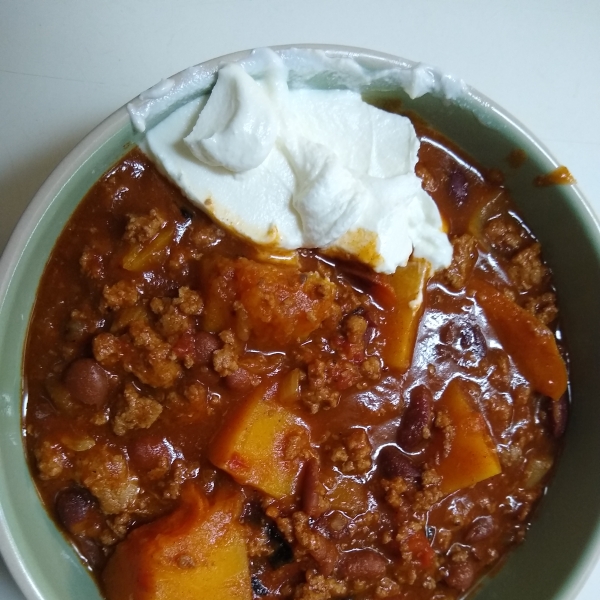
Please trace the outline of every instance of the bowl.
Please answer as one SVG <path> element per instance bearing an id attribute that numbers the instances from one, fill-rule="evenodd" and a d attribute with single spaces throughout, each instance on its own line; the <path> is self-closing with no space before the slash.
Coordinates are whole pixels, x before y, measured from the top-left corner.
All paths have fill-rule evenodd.
<path id="1" fill-rule="evenodd" d="M 555 169 L 559 164 L 527 129 L 495 103 L 462 82 L 406 60 L 368 50 L 338 46 L 314 45 L 307 47 L 324 52 L 333 70 L 309 82 L 316 87 L 348 86 L 347 74 L 336 71 L 339 59 L 352 58 L 373 76 L 366 89 L 399 96 L 405 108 L 412 110 L 461 147 L 484 167 L 503 169 L 506 183 L 525 220 L 543 245 L 546 260 L 553 270 L 561 309 L 561 323 L 570 358 L 572 407 L 563 451 L 553 481 L 531 527 L 526 542 L 512 552 L 501 569 L 484 580 L 475 594 L 478 599 L 568 600 L 575 598 L 600 553 L 600 473 L 591 466 L 600 453 L 600 403 L 596 398 L 600 380 L 596 359 L 600 352 L 600 230 L 591 210 L 575 185 L 535 186 L 534 179 Z M 0 495 L 0 549 L 9 569 L 28 600 L 100 599 L 97 587 L 41 504 L 28 469 L 22 438 L 22 358 L 30 314 L 35 300 L 37 285 L 52 247 L 73 210 L 94 182 L 144 136 L 133 127 L 127 110 L 124 106 L 99 125 L 63 160 L 36 195 L 19 222 L 0 260 Z M 252 52 L 241 52 L 208 61 L 191 69 L 193 89 L 180 92 L 180 103 L 212 85 L 218 67 L 224 62 L 253 60 Z M 430 84 L 430 92 L 420 96 L 405 74 L 420 69 Z M 516 149 L 523 149 L 529 159 L 518 169 L 507 168 L 506 157 Z M 161 119 L 165 107 L 157 106 L 154 119 Z M 290 47 L 277 47 L 277 53 L 291 52 Z M 152 105 L 155 93 L 145 95 Z M 399 87 L 405 86 L 415 98 Z"/>

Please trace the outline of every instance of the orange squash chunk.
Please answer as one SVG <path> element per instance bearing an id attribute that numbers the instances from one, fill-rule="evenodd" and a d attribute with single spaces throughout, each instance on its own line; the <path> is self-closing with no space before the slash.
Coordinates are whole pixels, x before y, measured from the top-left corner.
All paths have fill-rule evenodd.
<path id="1" fill-rule="evenodd" d="M 429 274 L 429 263 L 422 259 L 411 259 L 405 267 L 399 267 L 390 278 L 390 282 L 395 295 L 393 306 L 389 307 L 389 311 L 383 331 L 385 339 L 382 355 L 383 359 L 388 366 L 404 372 L 408 369 L 411 363 L 419 323 L 423 308 L 423 293 Z"/>
<path id="2" fill-rule="evenodd" d="M 188 483 L 183 487 L 180 505 L 173 513 L 132 531 L 124 541 L 119 544 L 108 562 L 103 574 L 104 590 L 108 600 L 196 600 L 200 598 L 227 598 L 231 600 L 251 600 L 252 594 L 244 529 L 239 520 L 242 505 L 241 496 L 237 494 L 218 497 L 212 506 L 194 484 Z"/>
<path id="3" fill-rule="evenodd" d="M 243 485 L 248 484 L 276 498 L 281 498 L 294 493 L 303 462 L 299 457 L 291 457 L 290 446 L 304 439 L 308 445 L 308 433 L 304 424 L 291 412 L 277 402 L 279 383 L 267 383 L 258 387 L 249 394 L 232 413 L 228 415 L 209 448 L 209 457 L 213 464 L 227 472 L 239 483 Z"/>
<path id="4" fill-rule="evenodd" d="M 204 310 L 202 316 L 203 328 L 207 331 L 217 333 L 233 326 L 233 303 L 235 299 L 235 291 L 232 283 L 234 275 L 232 261 L 222 257 L 208 257 L 202 261 L 200 282 L 202 286 L 202 294 L 204 301 Z"/>
<path id="5" fill-rule="evenodd" d="M 339 316 L 340 308 L 336 301 L 336 287 L 330 280 L 316 272 L 302 272 L 292 264 L 279 264 L 263 263 L 245 258 L 232 259 L 226 258 L 206 259 L 202 265 L 202 281 L 204 302 L 203 325 L 206 330 L 216 332 L 235 326 L 236 319 L 243 317 L 243 322 L 258 343 L 266 347 L 286 345 L 292 342 L 305 340 L 329 318 Z"/>
<path id="6" fill-rule="evenodd" d="M 518 369 L 531 384 L 536 391 L 557 400 L 564 394 L 567 388 L 567 371 L 566 366 L 557 346 L 555 337 L 550 329 L 531 314 L 487 282 L 475 279 L 472 284 L 476 297 L 504 348 L 514 361 Z"/>
<path id="7" fill-rule="evenodd" d="M 240 257 L 235 263 L 235 281 L 239 299 L 247 314 L 248 323 L 256 339 L 261 343 L 270 344 L 274 341 L 278 344 L 285 345 L 294 341 L 303 341 L 327 319 L 339 315 L 340 310 L 336 300 L 336 287 L 330 280 L 316 272 L 301 272 L 296 268 L 288 266 L 260 263 Z"/>
<path id="8" fill-rule="evenodd" d="M 327 490 L 326 497 L 329 509 L 341 511 L 351 516 L 355 516 L 367 512 L 369 505 L 369 499 L 367 491 L 363 484 L 351 478 L 345 477 L 339 478 L 331 489 Z"/>
<path id="9" fill-rule="evenodd" d="M 446 413 L 454 430 L 449 453 L 443 457 L 436 470 L 442 479 L 441 489 L 444 494 L 449 494 L 460 489 L 465 488 L 500 473 L 501 467 L 494 444 L 485 421 L 478 409 L 472 405 L 472 400 L 464 388 L 459 378 L 452 379 L 437 404 L 437 408 Z"/>
<path id="10" fill-rule="evenodd" d="M 292 406 L 300 401 L 301 370 L 296 368 L 289 372 L 282 380 L 279 388 L 278 399 L 283 406 Z"/>
<path id="11" fill-rule="evenodd" d="M 159 259 L 163 251 L 173 239 L 175 230 L 173 226 L 167 226 L 161 230 L 150 240 L 142 244 L 137 244 L 131 247 L 125 255 L 122 262 L 124 268 L 129 271 L 144 271 L 154 266 Z"/>

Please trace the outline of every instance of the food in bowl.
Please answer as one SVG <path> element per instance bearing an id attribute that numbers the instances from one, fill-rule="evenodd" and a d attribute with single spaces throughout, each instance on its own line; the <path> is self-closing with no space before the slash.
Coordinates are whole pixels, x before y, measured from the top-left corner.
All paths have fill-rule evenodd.
<path id="1" fill-rule="evenodd" d="M 47 507 L 71 540 L 108 599 L 194 597 L 211 593 L 217 597 L 374 598 L 458 598 L 525 536 L 533 509 L 547 486 L 566 422 L 567 374 L 550 271 L 541 258 L 541 247 L 518 215 L 496 173 L 488 173 L 420 119 L 411 120 L 421 148 L 414 169 L 441 216 L 435 234 L 437 254 L 411 252 L 390 269 L 377 245 L 355 246 L 292 249 L 239 236 L 222 216 L 217 223 L 206 214 L 219 198 L 199 208 L 163 172 L 176 179 L 149 140 L 148 156 L 135 148 L 96 183 L 65 227 L 45 270 L 31 323 L 25 361 L 25 439 L 36 484 Z M 375 96 L 370 103 L 395 114 L 403 107 Z M 223 164 L 209 166 L 225 176 Z"/>

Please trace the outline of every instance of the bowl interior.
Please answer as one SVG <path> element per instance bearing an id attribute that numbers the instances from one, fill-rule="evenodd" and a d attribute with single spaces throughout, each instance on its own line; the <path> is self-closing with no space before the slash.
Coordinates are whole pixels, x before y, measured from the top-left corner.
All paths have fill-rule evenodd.
<path id="1" fill-rule="evenodd" d="M 35 299 L 37 284 L 56 239 L 79 201 L 98 178 L 137 141 L 126 111 L 122 108 L 92 133 L 68 156 L 44 185 L 24 215 L 7 246 L 0 265 L 0 359 L 2 366 L 0 373 L 0 548 L 10 570 L 27 597 L 46 600 L 91 599 L 100 598 L 96 585 L 83 567 L 77 556 L 44 510 L 30 476 L 25 457 L 21 434 L 21 419 L 22 359 L 29 318 Z"/>
<path id="2" fill-rule="evenodd" d="M 594 458 L 600 456 L 600 438 L 595 429 L 600 420 L 600 404 L 595 397 L 600 385 L 600 371 L 595 364 L 600 348 L 600 234 L 592 213 L 574 186 L 535 187 L 534 178 L 555 168 L 556 163 L 522 126 L 487 99 L 473 91 L 458 105 L 431 94 L 412 100 L 402 91 L 394 91 L 405 107 L 417 113 L 476 159 L 482 166 L 501 169 L 506 175 L 505 182 L 531 229 L 542 243 L 544 254 L 554 272 L 565 340 L 570 354 L 572 405 L 565 447 L 552 484 L 525 543 L 514 551 L 498 574 L 487 578 L 476 595 L 478 599 L 566 600 L 575 597 L 599 552 L 600 474 L 589 469 Z M 21 363 L 30 312 L 34 303 L 37 284 L 53 244 L 74 209 L 93 183 L 141 137 L 132 128 L 126 111 L 122 108 L 85 139 L 61 164 L 32 202 L 10 241 L 0 264 L 0 475 L 0 548 L 11 571 L 28 598 L 41 600 L 100 599 L 96 586 L 42 507 L 29 474 L 21 440 Z M 508 168 L 507 157 L 516 147 L 525 150 L 528 160 L 519 169 Z M 374 68 L 389 66 L 389 57 L 368 53 Z M 349 51 L 338 51 L 341 57 Z"/>

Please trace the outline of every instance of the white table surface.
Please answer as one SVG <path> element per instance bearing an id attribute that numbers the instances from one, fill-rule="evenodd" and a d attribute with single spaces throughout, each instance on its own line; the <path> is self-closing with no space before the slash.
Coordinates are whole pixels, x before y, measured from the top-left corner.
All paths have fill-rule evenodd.
<path id="1" fill-rule="evenodd" d="M 109 114 L 158 80 L 206 59 L 242 49 L 279 44 L 318 42 L 366 47 L 435 65 L 463 79 L 490 97 L 527 125 L 573 174 L 598 215 L 600 210 L 600 4 L 597 0 L 329 0 L 73 0 L 0 0 L 0 252 L 24 208 L 50 172 L 81 138 Z M 0 600 L 23 600 L 0 558 Z M 596 600 L 600 595 L 600 566 L 596 568 L 576 600 Z"/>

